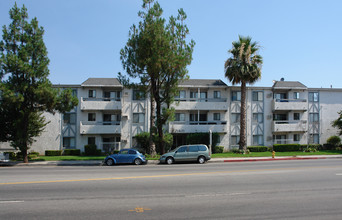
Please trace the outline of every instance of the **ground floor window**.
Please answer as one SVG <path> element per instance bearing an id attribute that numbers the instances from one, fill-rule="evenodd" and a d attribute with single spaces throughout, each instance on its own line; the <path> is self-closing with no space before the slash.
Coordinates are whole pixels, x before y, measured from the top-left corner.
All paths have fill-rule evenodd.
<path id="1" fill-rule="evenodd" d="M 263 141 L 263 135 L 253 135 L 253 145 L 256 146 L 262 146 L 264 144 Z"/>
<path id="2" fill-rule="evenodd" d="M 73 137 L 63 137 L 63 147 L 66 149 L 71 149 L 76 147 L 75 142 L 75 138 Z"/>
<path id="3" fill-rule="evenodd" d="M 310 144 L 319 144 L 319 134 L 310 134 L 310 142 L 309 140 Z"/>

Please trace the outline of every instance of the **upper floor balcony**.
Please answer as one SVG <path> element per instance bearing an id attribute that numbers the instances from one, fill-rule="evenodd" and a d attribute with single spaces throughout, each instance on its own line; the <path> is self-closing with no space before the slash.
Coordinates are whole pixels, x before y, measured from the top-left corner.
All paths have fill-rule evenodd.
<path id="1" fill-rule="evenodd" d="M 120 121 L 116 121 L 98 122 L 88 122 L 81 121 L 80 124 L 80 134 L 120 134 L 121 132 L 121 125 Z"/>
<path id="2" fill-rule="evenodd" d="M 85 98 L 81 97 L 81 110 L 121 110 L 122 108 L 121 98 Z"/>
<path id="3" fill-rule="evenodd" d="M 305 132 L 307 128 L 306 127 L 307 122 L 306 120 L 303 120 L 299 121 L 274 121 L 272 126 L 272 130 L 274 133 L 278 133 L 295 132 Z"/>
<path id="4" fill-rule="evenodd" d="M 283 110 L 284 111 L 306 111 L 308 107 L 307 100 L 305 99 L 275 99 L 272 104 L 272 107 L 273 111 Z"/>
<path id="5" fill-rule="evenodd" d="M 177 98 L 179 99 L 175 99 L 175 102 L 171 105 L 177 110 L 220 110 L 227 111 L 228 109 L 228 103 L 226 98 Z"/>
<path id="6" fill-rule="evenodd" d="M 227 121 L 187 121 L 185 122 L 170 122 L 169 127 L 169 132 L 172 133 L 201 133 L 208 132 L 211 130 L 213 132 L 222 133 L 226 133 L 227 129 Z"/>

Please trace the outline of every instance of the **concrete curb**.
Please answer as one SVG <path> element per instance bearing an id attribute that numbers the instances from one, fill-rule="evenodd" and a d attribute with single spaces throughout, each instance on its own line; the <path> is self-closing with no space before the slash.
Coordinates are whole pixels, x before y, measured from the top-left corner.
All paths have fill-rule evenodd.
<path id="1" fill-rule="evenodd" d="M 274 158 L 266 157 L 250 158 L 252 157 L 240 158 L 213 158 L 207 162 L 209 163 L 220 163 L 247 162 L 270 161 L 274 161 L 297 160 L 301 160 L 324 159 L 342 159 L 342 155 L 324 155 L 320 156 L 311 156 L 289 157 L 278 157 Z M 30 162 L 26 164 L 22 162 L 0 162 L 0 166 L 102 166 L 104 161 L 94 160 L 89 160 L 87 161 L 44 161 Z M 159 164 L 159 160 L 149 160 L 147 165 L 154 165 Z"/>

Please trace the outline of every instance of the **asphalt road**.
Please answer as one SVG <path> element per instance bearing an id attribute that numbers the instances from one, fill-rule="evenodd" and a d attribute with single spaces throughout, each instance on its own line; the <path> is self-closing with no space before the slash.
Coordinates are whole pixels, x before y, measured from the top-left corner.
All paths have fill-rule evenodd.
<path id="1" fill-rule="evenodd" d="M 311 219 L 342 219 L 341 203 L 342 199 L 342 159 L 337 159 L 320 160 L 259 162 L 233 163 L 189 164 L 133 166 L 95 167 L 57 167 L 53 166 L 41 167 L 0 167 L 0 219 L 151 219 Z"/>

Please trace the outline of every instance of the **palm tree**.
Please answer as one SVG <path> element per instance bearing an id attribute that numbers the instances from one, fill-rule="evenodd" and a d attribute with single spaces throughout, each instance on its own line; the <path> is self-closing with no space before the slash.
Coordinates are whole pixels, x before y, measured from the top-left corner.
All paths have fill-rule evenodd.
<path id="1" fill-rule="evenodd" d="M 232 56 L 226 60 L 224 67 L 225 67 L 225 75 L 233 85 L 237 84 L 241 84 L 241 104 L 240 131 L 240 137 L 239 148 L 244 150 L 245 153 L 247 149 L 246 142 L 246 83 L 252 84 L 258 80 L 261 76 L 261 68 L 263 61 L 261 56 L 257 54 L 260 47 L 257 42 L 252 42 L 251 37 L 247 37 L 239 36 L 239 40 L 232 42 L 233 47 L 228 51 Z"/>

